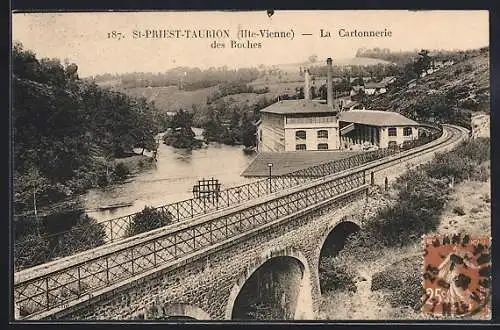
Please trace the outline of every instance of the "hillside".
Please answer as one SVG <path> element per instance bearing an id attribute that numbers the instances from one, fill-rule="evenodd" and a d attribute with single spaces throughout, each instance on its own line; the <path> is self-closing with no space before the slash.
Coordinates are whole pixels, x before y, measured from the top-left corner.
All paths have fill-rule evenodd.
<path id="1" fill-rule="evenodd" d="M 380 64 L 384 64 L 385 65 L 392 63 L 381 59 L 370 58 L 366 57 L 339 58 L 335 58 L 332 53 L 333 65 L 346 66 L 368 66 Z M 305 62 L 285 64 L 280 64 L 274 65 L 272 66 L 285 72 L 296 72 L 299 67 L 305 67 L 322 65 L 326 65 L 326 57 L 313 63 L 309 62 Z"/>
<path id="2" fill-rule="evenodd" d="M 456 114 L 467 114 L 479 112 L 484 113 L 490 113 L 489 57 L 489 53 L 485 52 L 458 62 L 452 65 L 419 79 L 414 87 L 408 89 L 406 85 L 395 89 L 374 99 L 370 104 L 371 109 L 393 110 L 417 119 L 439 119 L 457 122 Z"/>
<path id="3" fill-rule="evenodd" d="M 217 90 L 217 86 L 189 91 L 181 90 L 176 86 L 170 86 L 166 87 L 145 87 L 123 88 L 116 88 L 114 89 L 133 97 L 142 97 L 146 98 L 148 102 L 154 102 L 156 107 L 162 111 L 167 112 L 175 112 L 182 108 L 186 110 L 191 109 L 193 104 L 199 107 L 206 105 L 207 97 Z"/>

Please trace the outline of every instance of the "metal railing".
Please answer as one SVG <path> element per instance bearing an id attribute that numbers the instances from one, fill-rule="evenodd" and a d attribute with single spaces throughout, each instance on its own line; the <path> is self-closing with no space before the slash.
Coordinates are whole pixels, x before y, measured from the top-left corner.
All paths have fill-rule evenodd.
<path id="1" fill-rule="evenodd" d="M 88 260 L 70 265 L 65 268 L 46 273 L 28 280 L 22 280 L 14 284 L 14 297 L 21 319 L 58 307 L 66 308 L 68 303 L 98 290 L 112 285 L 173 261 L 230 239 L 275 221 L 331 199 L 344 193 L 352 191 L 365 185 L 366 180 L 364 171 L 353 173 L 308 185 L 302 189 L 293 191 L 233 212 L 227 210 L 224 215 L 180 227 L 159 236 L 140 240 Z"/>
<path id="2" fill-rule="evenodd" d="M 247 201 L 268 195 L 274 192 L 294 187 L 315 178 L 332 174 L 398 153 L 402 149 L 381 149 L 374 151 L 363 152 L 341 159 L 335 160 L 292 172 L 285 175 L 275 176 L 246 184 L 221 190 L 215 198 L 193 198 L 152 208 L 166 217 L 169 223 L 183 221 L 223 209 L 235 206 Z M 100 245 L 114 242 L 126 238 L 128 229 L 138 212 L 86 226 L 74 226 L 69 230 L 41 236 L 51 243 L 51 249 L 47 259 L 36 264 L 30 265 L 30 267 L 62 257 L 93 248 Z M 433 129 L 434 133 L 424 138 L 412 141 L 404 150 L 414 148 L 435 140 L 442 135 L 443 129 L 441 125 L 431 124 L 421 124 Z M 64 236 L 75 237 L 96 237 L 96 229 L 104 232 L 104 242 L 93 242 L 71 246 L 65 242 Z M 24 255 L 23 249 L 31 248 L 32 244 L 17 241 L 14 245 L 18 255 Z M 16 262 L 16 271 L 27 268 Z M 147 228 L 154 228 L 159 226 L 152 225 Z"/>
<path id="3" fill-rule="evenodd" d="M 271 177 L 246 184 L 221 190 L 215 198 L 193 198 L 153 208 L 166 216 L 170 223 L 183 221 L 240 204 L 247 201 L 268 195 L 274 192 L 295 187 L 314 178 L 325 176 L 345 170 L 397 153 L 398 149 L 380 149 L 375 151 L 362 152 L 342 159 L 335 160 L 292 172 L 285 175 Z M 96 242 L 87 246 L 80 244 L 68 253 L 68 244 L 64 243 L 63 236 L 77 232 L 79 237 L 90 237 L 96 230 L 96 224 L 84 226 L 75 226 L 69 230 L 41 236 L 53 244 L 48 258 L 45 262 L 102 245 Z M 104 244 L 121 240 L 127 236 L 127 230 L 138 212 L 128 215 L 104 221 L 98 224 L 105 233 Z M 21 242 L 16 242 L 16 251 L 19 251 L 19 255 L 23 255 L 22 251 L 24 247 Z M 22 265 L 17 265 L 17 270 L 23 269 Z"/>

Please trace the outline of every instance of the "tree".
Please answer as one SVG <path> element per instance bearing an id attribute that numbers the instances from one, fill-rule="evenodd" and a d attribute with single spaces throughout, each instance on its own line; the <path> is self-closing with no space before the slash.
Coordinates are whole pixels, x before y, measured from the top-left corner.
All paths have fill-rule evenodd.
<path id="1" fill-rule="evenodd" d="M 29 267 L 43 263 L 47 261 L 49 256 L 49 249 L 48 242 L 40 236 L 36 234 L 29 234 L 16 241 L 14 247 L 14 263 L 16 268 L 24 268 Z"/>
<path id="2" fill-rule="evenodd" d="M 66 256 L 81 251 L 93 248 L 104 244 L 106 235 L 105 230 L 103 225 L 99 223 L 94 219 L 85 214 L 81 214 L 76 223 L 71 229 L 62 235 L 58 236 L 57 247 L 58 256 Z"/>
<path id="3" fill-rule="evenodd" d="M 256 139 L 255 135 L 256 133 L 256 129 L 255 125 L 251 122 L 246 113 L 244 113 L 242 118 L 241 133 L 241 140 L 244 146 L 247 147 L 255 146 L 256 144 Z"/>
<path id="4" fill-rule="evenodd" d="M 35 218 L 35 223 L 34 225 L 36 229 L 36 233 L 40 236 L 39 222 L 38 218 L 37 205 L 37 200 L 39 192 L 43 191 L 45 186 L 48 184 L 48 180 L 42 176 L 37 168 L 31 168 L 27 173 L 25 177 L 26 187 L 32 192 L 33 210 Z"/>
<path id="5" fill-rule="evenodd" d="M 150 207 L 146 206 L 142 211 L 138 213 L 133 217 L 126 230 L 126 236 L 129 237 L 145 232 L 167 225 L 171 223 L 173 218 L 171 214 L 167 211 L 164 211 Z"/>
<path id="6" fill-rule="evenodd" d="M 311 55 L 308 58 L 308 62 L 311 63 L 316 63 L 318 58 L 319 57 L 315 54 Z"/>
<path id="7" fill-rule="evenodd" d="M 419 57 L 412 67 L 414 67 L 414 71 L 418 77 L 421 73 L 426 71 L 430 68 L 431 64 L 431 61 L 428 50 L 423 49 L 418 53 Z"/>

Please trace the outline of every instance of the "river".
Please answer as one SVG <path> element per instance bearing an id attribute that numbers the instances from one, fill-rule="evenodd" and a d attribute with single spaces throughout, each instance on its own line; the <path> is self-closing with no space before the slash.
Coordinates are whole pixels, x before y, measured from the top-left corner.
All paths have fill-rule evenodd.
<path id="1" fill-rule="evenodd" d="M 150 169 L 140 172 L 125 183 L 101 189 L 91 189 L 84 197 L 85 208 L 88 215 L 100 222 L 106 220 L 123 216 L 140 211 L 146 206 L 159 206 L 191 198 L 193 197 L 192 188 L 199 179 L 208 179 L 213 178 L 218 179 L 221 184 L 221 189 L 250 182 L 256 179 L 242 178 L 239 174 L 246 168 L 256 155 L 247 155 L 242 152 L 243 146 L 230 146 L 214 143 L 205 148 L 190 151 L 171 147 L 161 143 L 158 149 L 156 164 Z M 132 203 L 132 205 L 103 211 L 97 208 L 116 203 Z M 201 135 L 201 130 L 194 129 L 197 136 Z"/>

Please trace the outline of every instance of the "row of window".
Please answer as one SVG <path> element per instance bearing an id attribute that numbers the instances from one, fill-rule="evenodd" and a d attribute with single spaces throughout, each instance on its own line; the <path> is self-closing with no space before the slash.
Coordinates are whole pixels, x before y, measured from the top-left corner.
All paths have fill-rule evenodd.
<path id="1" fill-rule="evenodd" d="M 307 118 L 301 117 L 297 118 L 291 117 L 287 117 L 286 119 L 286 123 L 289 124 L 312 124 L 331 123 L 335 123 L 338 119 L 334 116 L 326 116 L 324 117 L 305 117 Z"/>
<path id="2" fill-rule="evenodd" d="M 307 132 L 303 130 L 299 130 L 295 132 L 296 140 L 305 140 L 307 136 Z M 317 133 L 317 138 L 328 138 L 328 131 L 326 130 L 318 130 Z M 397 128 L 395 127 L 391 127 L 389 128 L 388 129 L 388 136 L 392 137 L 397 136 Z M 404 127 L 403 130 L 403 136 L 412 136 L 412 128 L 410 127 Z"/>
<path id="3" fill-rule="evenodd" d="M 327 143 L 321 143 L 317 145 L 317 150 L 328 150 L 329 148 Z M 307 150 L 306 145 L 307 144 L 297 144 L 296 146 L 296 150 Z"/>
<path id="4" fill-rule="evenodd" d="M 302 140 L 306 139 L 307 133 L 306 135 L 306 131 L 300 130 L 298 132 L 297 130 L 295 134 L 296 136 L 296 140 Z M 328 131 L 326 130 L 318 130 L 317 133 L 317 138 L 328 138 Z"/>
<path id="5" fill-rule="evenodd" d="M 412 128 L 410 127 L 404 127 L 403 130 L 403 136 L 412 136 Z M 397 128 L 393 127 L 389 127 L 391 128 L 388 128 L 388 136 L 397 136 Z"/>

